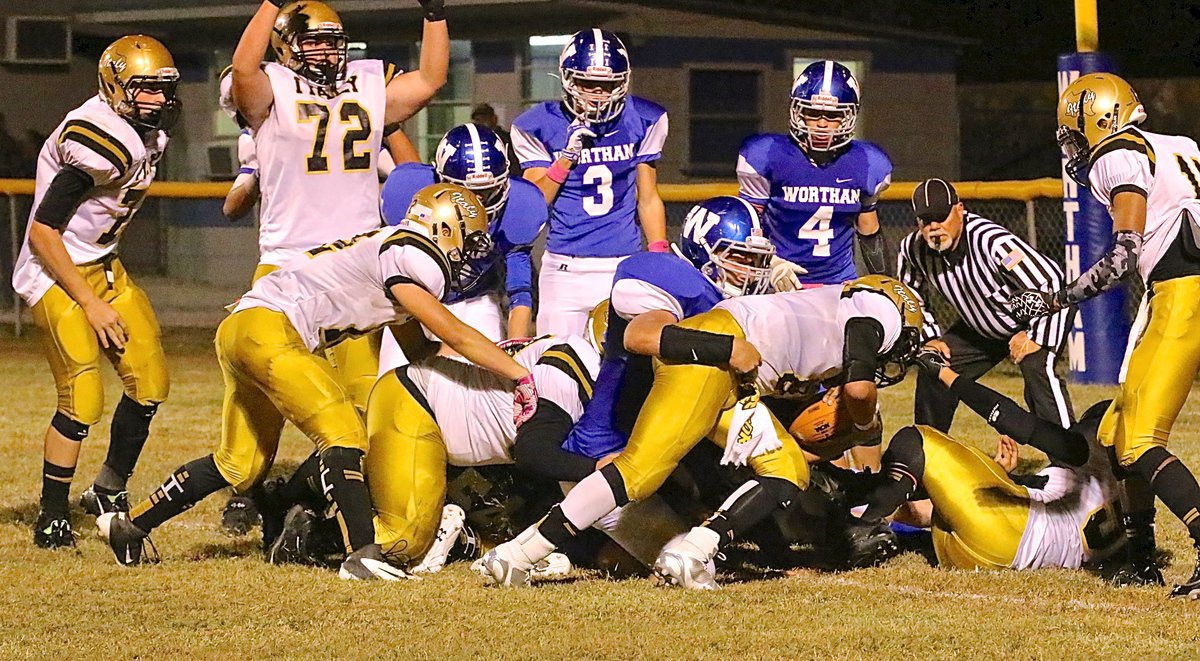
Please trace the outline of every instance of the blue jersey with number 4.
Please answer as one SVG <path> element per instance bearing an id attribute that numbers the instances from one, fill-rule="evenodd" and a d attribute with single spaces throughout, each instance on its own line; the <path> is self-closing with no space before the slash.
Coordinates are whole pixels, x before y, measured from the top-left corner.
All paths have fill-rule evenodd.
<path id="1" fill-rule="evenodd" d="M 833 160 L 819 167 L 788 136 L 780 134 L 762 134 L 748 138 L 741 147 L 737 167 L 741 197 L 764 208 L 763 221 L 765 235 L 775 244 L 777 255 L 807 269 L 809 273 L 798 277 L 804 283 L 835 284 L 857 277 L 853 254 L 855 223 L 860 213 L 874 210 L 880 193 L 890 184 L 892 165 L 886 154 L 873 143 L 854 140 Z"/>
<path id="2" fill-rule="evenodd" d="M 563 443 L 564 449 L 596 460 L 623 449 L 653 382 L 652 362 L 649 357 L 629 354 L 623 347 L 623 336 L 629 322 L 617 313 L 618 309 L 640 314 L 655 309 L 671 312 L 681 319 L 708 311 L 723 299 L 718 289 L 690 263 L 674 254 L 639 252 L 621 262 L 616 271 L 605 344 L 605 354 L 593 388 L 593 395 L 582 416 Z M 636 281 L 633 287 L 622 286 L 630 281 Z"/>
<path id="3" fill-rule="evenodd" d="M 497 218 L 489 218 L 489 230 L 493 240 L 494 250 L 480 267 L 484 272 L 465 290 L 452 292 L 445 302 L 452 303 L 480 296 L 498 289 L 501 274 L 500 261 L 504 261 L 504 287 L 509 297 L 510 307 L 523 306 L 532 307 L 532 269 L 531 258 L 532 244 L 548 219 L 543 195 L 533 183 L 512 177 L 508 198 Z M 417 163 L 404 163 L 396 166 L 384 184 L 381 194 L 381 210 L 387 225 L 396 225 L 403 221 L 414 194 L 437 180 L 433 165 Z"/>
<path id="4" fill-rule="evenodd" d="M 637 221 L 637 165 L 659 160 L 668 129 L 666 110 L 655 103 L 630 95 L 619 117 L 594 129 L 599 136 L 581 152 L 579 162 L 571 171 L 551 206 L 547 250 L 557 254 L 581 257 L 619 257 L 633 254 L 642 248 Z M 523 168 L 549 168 L 565 147 L 568 128 L 571 122 L 559 102 L 545 102 L 532 107 L 513 120 L 511 133 L 513 146 Z"/>

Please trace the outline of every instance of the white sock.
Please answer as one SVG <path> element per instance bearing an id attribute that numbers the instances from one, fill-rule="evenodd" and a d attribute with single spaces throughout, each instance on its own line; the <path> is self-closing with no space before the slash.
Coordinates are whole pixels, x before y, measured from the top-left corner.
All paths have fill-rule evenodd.
<path id="1" fill-rule="evenodd" d="M 617 507 L 615 496 L 605 477 L 598 471 L 592 473 L 574 487 L 560 504 L 561 510 L 568 521 L 579 530 L 587 529 Z"/>

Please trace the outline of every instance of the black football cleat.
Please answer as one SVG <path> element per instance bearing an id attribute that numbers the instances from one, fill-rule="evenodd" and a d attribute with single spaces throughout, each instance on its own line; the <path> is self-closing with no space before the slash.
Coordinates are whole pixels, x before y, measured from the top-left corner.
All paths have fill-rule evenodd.
<path id="1" fill-rule="evenodd" d="M 160 559 L 157 551 L 147 533 L 133 524 L 126 513 L 106 513 L 97 518 L 97 525 L 101 534 L 108 542 L 118 563 L 124 566 L 133 566 L 145 563 L 158 563 Z"/>
<path id="2" fill-rule="evenodd" d="M 1165 581 L 1160 569 L 1153 560 L 1144 560 L 1142 561 L 1126 561 L 1113 573 L 1109 580 L 1114 587 L 1130 587 L 1165 586 Z"/>
<path id="3" fill-rule="evenodd" d="M 88 514 L 98 517 L 103 514 L 111 512 L 130 512 L 128 491 L 120 491 L 114 494 L 109 493 L 99 490 L 93 485 L 82 493 L 80 499 L 80 505 Z"/>
<path id="4" fill-rule="evenodd" d="M 1196 544 L 1197 556 L 1197 565 L 1188 581 L 1174 586 L 1170 594 L 1170 598 L 1177 598 L 1200 599 L 1200 544 Z"/>
<path id="5" fill-rule="evenodd" d="M 846 532 L 849 543 L 848 563 L 851 568 L 864 568 L 880 565 L 899 554 L 899 546 L 897 537 L 886 521 L 870 522 L 860 520 L 852 521 L 846 525 Z"/>
<path id="6" fill-rule="evenodd" d="M 249 533 L 252 528 L 260 522 L 259 513 L 256 507 L 254 500 L 246 496 L 234 496 L 229 499 L 222 512 L 221 531 L 225 534 L 232 537 L 244 536 Z"/>
<path id="7" fill-rule="evenodd" d="M 311 553 L 310 542 L 315 531 L 318 519 L 316 514 L 300 505 L 296 505 L 288 510 L 282 522 L 280 531 L 266 551 L 266 562 L 277 565 L 290 564 L 313 565 L 317 564 Z"/>
<path id="8" fill-rule="evenodd" d="M 34 542 L 37 547 L 47 549 L 52 549 L 75 546 L 75 535 L 67 517 L 58 517 L 42 512 L 39 516 L 34 528 Z"/>

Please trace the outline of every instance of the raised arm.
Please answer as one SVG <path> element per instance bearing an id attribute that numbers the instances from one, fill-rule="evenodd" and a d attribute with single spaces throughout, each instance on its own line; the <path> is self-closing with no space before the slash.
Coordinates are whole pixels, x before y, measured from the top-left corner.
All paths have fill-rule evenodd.
<path id="1" fill-rule="evenodd" d="M 396 77 L 388 83 L 386 91 L 387 101 L 385 116 L 385 125 L 407 120 L 425 106 L 437 93 L 446 82 L 449 66 L 450 42 L 443 0 L 420 0 L 425 15 L 422 38 L 419 68 Z"/>
<path id="2" fill-rule="evenodd" d="M 268 116 L 274 100 L 270 82 L 261 65 L 269 44 L 274 22 L 283 0 L 264 0 L 242 34 L 232 58 L 232 81 L 235 101 L 240 113 L 252 130 L 259 128 Z"/>

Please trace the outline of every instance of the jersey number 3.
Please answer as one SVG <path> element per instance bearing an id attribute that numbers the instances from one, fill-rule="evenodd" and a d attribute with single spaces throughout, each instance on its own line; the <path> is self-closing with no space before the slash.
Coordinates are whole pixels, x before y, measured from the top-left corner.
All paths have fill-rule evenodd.
<path id="1" fill-rule="evenodd" d="M 831 225 L 834 210 L 833 206 L 821 206 L 798 231 L 798 238 L 802 240 L 813 240 L 817 242 L 813 249 L 812 256 L 817 257 L 829 257 L 831 253 L 830 248 L 830 242 L 834 235 Z"/>
<path id="2" fill-rule="evenodd" d="M 583 175 L 583 184 L 588 185 L 596 185 L 596 194 L 583 198 L 583 210 L 591 216 L 599 216 L 607 214 L 613 209 L 614 197 L 612 185 L 613 179 L 612 173 L 607 165 L 592 165 L 587 168 Z"/>
<path id="3" fill-rule="evenodd" d="M 355 125 L 346 129 L 342 141 L 343 171 L 349 172 L 370 170 L 373 164 L 371 151 L 367 148 L 358 154 L 359 143 L 371 139 L 371 122 L 369 112 L 356 101 L 347 100 L 339 104 L 334 114 L 326 104 L 312 101 L 301 101 L 297 103 L 297 115 L 299 123 L 316 122 L 316 128 L 312 149 L 306 160 L 306 170 L 308 174 L 329 173 L 329 159 L 325 151 L 328 127 L 332 116 L 336 116 L 340 124 Z"/>

